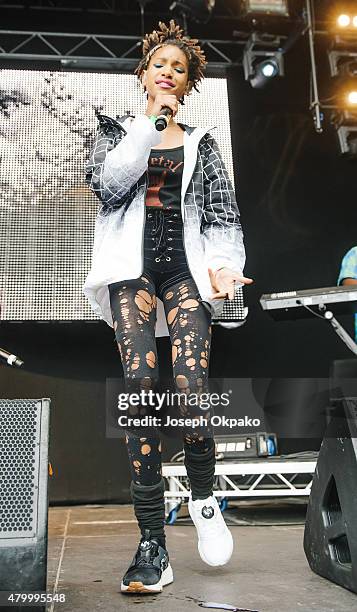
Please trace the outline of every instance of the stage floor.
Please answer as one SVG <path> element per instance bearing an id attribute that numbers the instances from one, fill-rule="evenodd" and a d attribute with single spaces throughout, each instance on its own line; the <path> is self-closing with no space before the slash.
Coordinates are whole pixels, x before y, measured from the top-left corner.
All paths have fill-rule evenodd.
<path id="1" fill-rule="evenodd" d="M 66 594 L 66 602 L 48 605 L 47 612 L 127 611 L 142 609 L 166 612 L 197 611 L 204 609 L 198 605 L 200 600 L 228 604 L 261 612 L 348 612 L 357 608 L 357 596 L 311 572 L 303 551 L 303 523 L 306 506 L 300 499 L 288 502 L 280 500 L 275 501 L 239 502 L 239 507 L 232 501 L 226 514 L 235 542 L 235 548 L 231 562 L 222 568 L 211 568 L 202 562 L 197 552 L 195 527 L 185 518 L 188 509 L 184 506 L 175 525 L 166 527 L 168 549 L 175 580 L 158 595 L 131 596 L 120 594 L 120 581 L 136 550 L 139 535 L 132 507 L 123 505 L 50 507 L 49 517 L 48 590 Z"/>

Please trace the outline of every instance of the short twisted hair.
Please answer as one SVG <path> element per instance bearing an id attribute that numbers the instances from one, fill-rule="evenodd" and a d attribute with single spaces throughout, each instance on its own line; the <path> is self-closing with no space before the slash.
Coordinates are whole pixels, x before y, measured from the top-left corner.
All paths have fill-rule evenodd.
<path id="1" fill-rule="evenodd" d="M 188 80 L 190 84 L 190 90 L 192 87 L 199 92 L 197 85 L 204 77 L 204 70 L 207 63 L 204 53 L 198 44 L 198 40 L 183 35 L 183 30 L 176 24 L 174 20 L 170 20 L 169 26 L 162 22 L 159 22 L 159 30 L 155 30 L 149 34 L 147 34 L 143 40 L 143 56 L 135 71 L 140 80 L 144 70 L 146 70 L 152 56 L 157 49 L 165 45 L 174 45 L 181 49 L 186 55 L 188 62 Z"/>

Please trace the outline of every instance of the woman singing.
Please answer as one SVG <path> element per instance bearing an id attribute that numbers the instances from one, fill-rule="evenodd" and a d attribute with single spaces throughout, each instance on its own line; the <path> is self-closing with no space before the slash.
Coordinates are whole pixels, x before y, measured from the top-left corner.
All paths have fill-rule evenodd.
<path id="1" fill-rule="evenodd" d="M 172 19 L 168 27 L 160 21 L 158 30 L 146 35 L 143 46 L 143 56 L 136 71 L 147 96 L 146 114 L 115 120 L 100 114 L 98 132 L 86 169 L 86 182 L 102 202 L 96 221 L 92 265 L 83 289 L 93 308 L 114 330 L 122 362 L 126 387 L 129 391 L 153 388 L 158 378 L 156 336 L 170 335 L 174 388 L 183 394 L 198 393 L 207 388 L 211 338 L 211 316 L 220 314 L 225 297 L 233 298 L 235 281 L 242 284 L 252 283 L 242 273 L 245 256 L 239 213 L 233 189 L 216 142 L 207 129 L 191 127 L 175 122 L 178 106 L 203 77 L 206 59 L 196 40 L 183 36 L 183 32 Z M 135 513 L 142 536 L 132 562 L 122 580 L 121 591 L 129 593 L 155 593 L 174 580 L 165 541 L 164 483 L 161 470 L 161 445 L 159 435 L 127 429 L 126 440 L 132 477 L 131 492 Z M 198 534 L 198 550 L 203 561 L 212 566 L 225 565 L 232 555 L 233 541 L 212 491 L 215 466 L 215 447 L 212 435 L 203 436 L 191 430 L 183 434 L 186 468 L 191 490 L 188 508 Z M 172 109 L 167 129 L 158 132 L 154 123 L 164 107 Z M 187 415 L 187 406 L 181 405 L 181 414 Z"/>

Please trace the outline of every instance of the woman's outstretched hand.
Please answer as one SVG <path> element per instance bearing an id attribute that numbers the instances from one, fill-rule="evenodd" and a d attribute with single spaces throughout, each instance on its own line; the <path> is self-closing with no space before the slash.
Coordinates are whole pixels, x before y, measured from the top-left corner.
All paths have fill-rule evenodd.
<path id="1" fill-rule="evenodd" d="M 229 300 L 234 298 L 234 282 L 237 281 L 244 284 L 250 284 L 254 282 L 253 279 L 245 277 L 239 274 L 228 268 L 223 268 L 217 271 L 218 272 L 214 272 L 209 267 L 208 270 L 213 291 L 216 292 L 211 295 L 212 299 L 222 298 L 226 298 L 228 296 Z"/>

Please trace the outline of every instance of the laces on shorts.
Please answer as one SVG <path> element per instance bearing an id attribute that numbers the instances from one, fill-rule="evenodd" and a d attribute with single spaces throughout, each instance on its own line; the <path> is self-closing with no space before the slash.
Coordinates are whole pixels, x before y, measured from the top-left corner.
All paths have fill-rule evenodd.
<path id="1" fill-rule="evenodd" d="M 151 230 L 152 238 L 155 242 L 155 246 L 152 250 L 157 250 L 158 254 L 155 258 L 156 263 L 165 259 L 167 261 L 171 261 L 171 258 L 168 252 L 173 250 L 167 243 L 173 239 L 167 236 L 167 232 L 173 231 L 171 227 L 167 227 L 167 225 L 172 224 L 173 220 L 169 217 L 165 217 L 164 211 L 160 209 L 148 213 L 148 218 L 153 218 L 154 222 L 153 230 Z"/>

